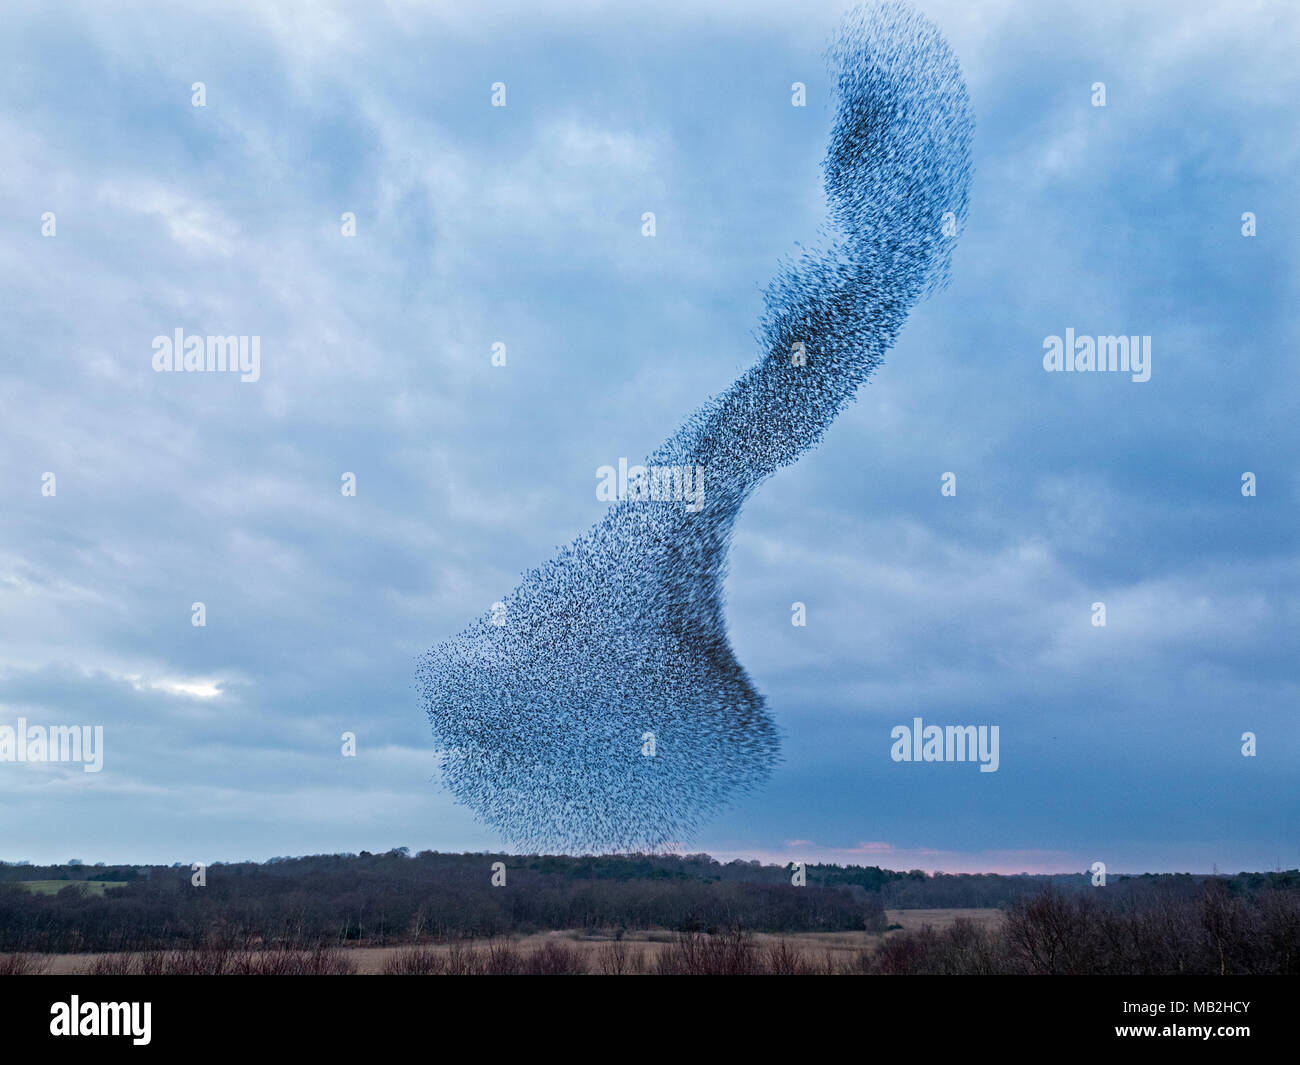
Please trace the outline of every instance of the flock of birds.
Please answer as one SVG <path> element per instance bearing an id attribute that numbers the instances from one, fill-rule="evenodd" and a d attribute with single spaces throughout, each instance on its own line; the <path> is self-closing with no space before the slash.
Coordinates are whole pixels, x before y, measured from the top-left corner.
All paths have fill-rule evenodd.
<path id="1" fill-rule="evenodd" d="M 442 784 L 515 846 L 532 850 L 651 850 L 688 839 L 721 808 L 768 778 L 779 758 L 779 735 L 763 699 L 730 648 L 722 601 L 727 554 L 736 516 L 755 487 L 816 443 L 880 362 L 916 302 L 946 283 L 953 244 L 966 218 L 973 120 L 959 63 L 935 26 L 902 4 L 886 3 L 850 13 L 827 53 L 835 80 L 836 116 L 824 166 L 829 215 L 818 244 L 781 264 L 766 293 L 760 328 L 762 358 L 730 387 L 691 414 L 645 465 L 704 467 L 705 506 L 693 513 L 679 502 L 622 500 L 554 559 L 527 574 L 503 604 L 421 658 L 416 679 L 440 755 Z"/>

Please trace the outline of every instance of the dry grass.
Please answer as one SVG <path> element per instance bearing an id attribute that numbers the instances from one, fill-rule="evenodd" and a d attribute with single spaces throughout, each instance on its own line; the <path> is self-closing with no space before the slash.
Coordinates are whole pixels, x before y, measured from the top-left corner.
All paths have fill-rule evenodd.
<path id="1" fill-rule="evenodd" d="M 419 947 L 400 950 L 387 959 L 382 970 L 385 975 L 581 975 L 589 972 L 587 952 L 577 945 L 551 940 L 531 951 L 523 950 L 516 944 L 507 940 L 489 942 L 483 945 L 453 943 L 445 949 L 433 947 Z"/>
<path id="2" fill-rule="evenodd" d="M 9 954 L 0 956 L 0 976 L 35 975 L 41 974 L 51 967 L 52 960 L 51 956 L 36 954 Z"/>
<path id="3" fill-rule="evenodd" d="M 240 974 L 479 975 L 582 974 L 631 975 L 676 972 L 759 972 L 791 975 L 860 972 L 883 943 L 904 933 L 871 934 L 863 932 L 800 933 L 783 936 L 750 933 L 725 943 L 727 936 L 685 936 L 662 930 L 632 931 L 603 934 L 573 931 L 550 932 L 498 940 L 391 947 L 355 947 L 271 950 L 221 947 L 123 954 L 0 955 L 0 972 L 46 972 L 53 975 L 102 974 Z M 1002 911 L 973 909 L 887 911 L 888 921 L 910 932 L 927 925 L 941 931 L 963 918 L 984 927 L 1002 921 Z"/>
<path id="4" fill-rule="evenodd" d="M 319 945 L 312 949 L 257 950 L 210 947 L 198 950 L 181 950 L 97 955 L 83 971 L 91 975 L 125 976 L 130 975 L 354 975 L 357 967 L 344 951 Z"/>

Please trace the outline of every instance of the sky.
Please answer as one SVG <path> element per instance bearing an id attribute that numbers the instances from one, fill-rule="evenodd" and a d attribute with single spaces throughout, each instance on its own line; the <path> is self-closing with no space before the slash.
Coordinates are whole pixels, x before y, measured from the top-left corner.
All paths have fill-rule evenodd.
<path id="1" fill-rule="evenodd" d="M 343 851 L 509 849 L 438 785 L 436 753 L 414 684 L 415 659 L 480 615 L 601 515 L 596 468 L 645 456 L 756 359 L 763 286 L 825 219 L 820 166 L 833 114 L 824 50 L 847 3 L 670 3 L 301 4 L 10 4 L 0 58 L 0 724 L 103 726 L 103 767 L 0 760 L 0 860 L 191 863 Z M 1300 866 L 1300 584 L 1296 174 L 1300 172 L 1300 9 L 1279 2 L 920 2 L 961 58 L 977 120 L 971 202 L 947 289 L 917 307 L 886 362 L 816 449 L 763 485 L 738 520 L 726 588 L 732 644 L 782 731 L 783 760 L 772 778 L 679 845 L 725 858 L 846 862 L 937 871 L 1230 871 Z M 1066 333 L 1150 336 L 1151 376 L 1044 371 L 1044 339 Z M 924 724 L 999 726 L 1000 766 L 892 760 L 891 729 Z M 259 336 L 259 376 L 154 371 L 155 336 Z"/>

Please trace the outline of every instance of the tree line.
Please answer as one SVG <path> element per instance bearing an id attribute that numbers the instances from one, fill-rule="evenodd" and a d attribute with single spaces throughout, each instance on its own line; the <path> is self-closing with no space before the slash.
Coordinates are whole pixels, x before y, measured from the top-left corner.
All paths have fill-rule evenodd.
<path id="1" fill-rule="evenodd" d="M 1108 887 L 1094 888 L 1087 873 L 1055 876 L 936 874 L 884 870 L 878 867 L 808 864 L 802 871 L 806 886 L 795 886 L 792 868 L 745 861 L 720 862 L 706 854 L 564 856 L 418 853 L 399 848 L 383 853 L 338 854 L 214 864 L 204 870 L 200 887 L 189 865 L 58 866 L 0 863 L 0 952 L 146 951 L 198 946 L 216 939 L 273 947 L 309 943 L 415 944 L 563 929 L 606 931 L 660 929 L 688 934 L 708 934 L 730 929 L 782 933 L 886 930 L 885 909 L 995 907 L 1011 910 L 1043 896 L 1145 912 L 1159 906 L 1195 903 L 1210 885 L 1244 907 L 1271 893 L 1300 893 L 1300 872 L 1244 873 L 1229 878 L 1181 874 L 1112 878 Z M 22 881 L 67 881 L 58 893 L 36 893 Z M 102 894 L 87 885 L 109 883 Z"/>

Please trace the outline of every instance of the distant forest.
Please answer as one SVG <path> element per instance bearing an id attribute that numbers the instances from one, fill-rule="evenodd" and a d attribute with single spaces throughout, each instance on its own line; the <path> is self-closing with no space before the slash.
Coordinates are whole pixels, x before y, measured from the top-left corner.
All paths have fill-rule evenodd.
<path id="1" fill-rule="evenodd" d="M 1012 908 L 1047 895 L 1119 913 L 1200 901 L 1208 889 L 1251 910 L 1260 899 L 1300 898 L 1300 870 L 1212 877 L 1191 874 L 1111 876 L 1105 888 L 1093 887 L 1088 873 L 1051 876 L 898 872 L 868 866 L 806 865 L 806 885 L 793 885 L 791 868 L 740 861 L 721 863 L 706 855 L 525 856 L 501 854 L 411 854 L 401 848 L 380 854 L 328 855 L 211 865 L 205 869 L 206 886 L 193 886 L 190 866 L 41 866 L 0 862 L 0 952 L 136 951 L 199 946 L 216 938 L 274 946 L 306 943 L 387 945 L 483 938 L 559 929 L 580 929 L 617 935 L 629 929 L 660 929 L 678 933 L 886 931 L 885 909 Z M 493 886 L 494 863 L 504 864 L 504 886 Z"/>

